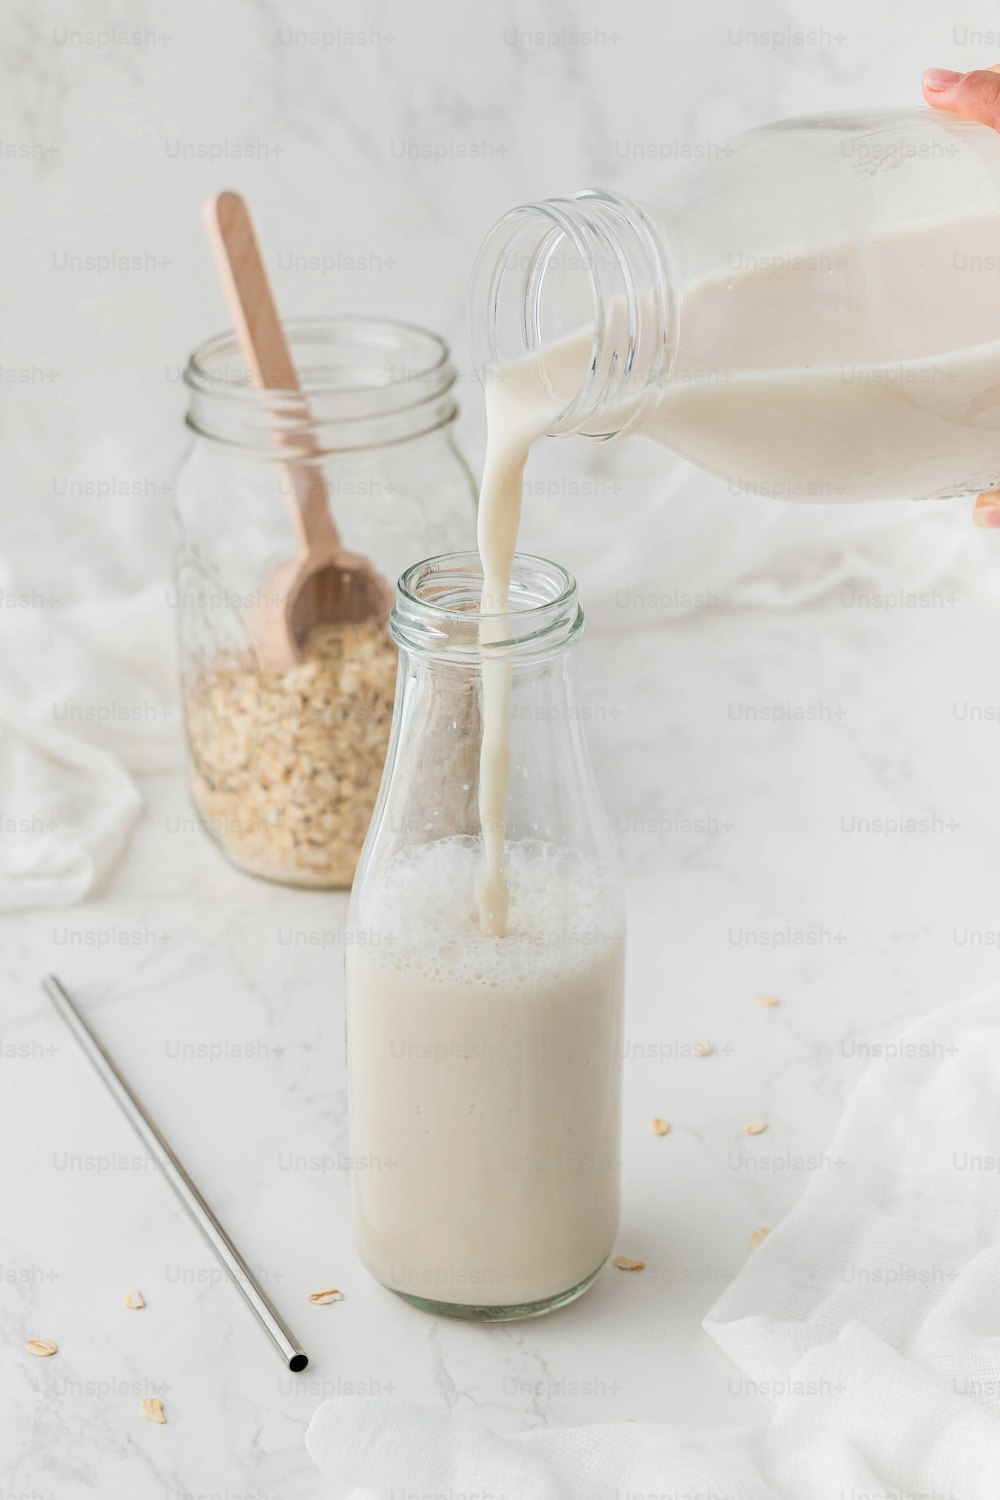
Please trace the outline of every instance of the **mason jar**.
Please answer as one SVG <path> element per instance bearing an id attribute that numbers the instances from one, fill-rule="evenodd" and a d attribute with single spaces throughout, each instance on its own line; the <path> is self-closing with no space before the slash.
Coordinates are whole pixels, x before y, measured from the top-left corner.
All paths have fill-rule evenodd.
<path id="1" fill-rule="evenodd" d="M 301 540 L 294 508 L 303 481 L 321 487 L 344 548 L 368 560 L 379 578 L 392 581 L 412 556 L 467 546 L 474 527 L 474 484 L 455 442 L 455 370 L 445 341 L 429 331 L 400 322 L 347 317 L 290 321 L 285 327 L 302 394 L 254 388 L 231 332 L 211 340 L 193 353 L 185 371 L 192 441 L 176 481 L 176 603 L 192 797 L 200 820 L 232 862 L 252 874 L 300 886 L 337 887 L 350 885 L 375 801 L 391 725 L 397 650 L 387 630 L 392 591 L 388 582 L 375 615 L 359 622 L 317 617 L 296 642 L 292 659 L 276 663 L 262 647 L 260 623 L 273 600 L 275 571 L 298 555 Z"/>
<path id="2" fill-rule="evenodd" d="M 479 614 L 484 574 L 477 554 L 463 553 L 415 564 L 400 579 L 390 626 L 400 654 L 393 732 L 377 807 L 352 894 L 347 951 L 347 1016 L 354 1230 L 360 1258 L 377 1281 L 425 1311 L 484 1322 L 534 1316 L 571 1301 L 589 1287 L 612 1252 L 618 1226 L 625 900 L 615 847 L 583 737 L 573 661 L 584 623 L 573 578 L 555 563 L 517 554 L 506 615 Z M 484 927 L 477 895 L 485 861 L 479 800 L 484 721 L 501 698 L 486 691 L 491 673 L 500 681 L 510 761 L 502 862 L 509 907 L 502 934 Z"/>

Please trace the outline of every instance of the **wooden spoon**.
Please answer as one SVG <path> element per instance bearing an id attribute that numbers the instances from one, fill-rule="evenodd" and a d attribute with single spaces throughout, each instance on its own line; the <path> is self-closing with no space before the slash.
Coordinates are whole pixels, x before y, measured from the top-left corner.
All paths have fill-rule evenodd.
<path id="1" fill-rule="evenodd" d="M 301 395 L 302 427 L 293 434 L 275 433 L 276 444 L 295 444 L 298 456 L 283 463 L 283 486 L 298 548 L 297 555 L 274 569 L 251 613 L 250 629 L 262 668 L 284 674 L 301 660 L 301 647 L 311 627 L 322 622 L 358 623 L 370 619 L 387 619 L 393 591 L 367 558 L 345 550 L 330 511 L 319 451 L 311 427 L 307 396 Z M 227 191 L 206 202 L 205 220 L 242 354 L 255 387 L 297 393 L 301 388 L 275 304 L 247 206 L 239 194 Z"/>

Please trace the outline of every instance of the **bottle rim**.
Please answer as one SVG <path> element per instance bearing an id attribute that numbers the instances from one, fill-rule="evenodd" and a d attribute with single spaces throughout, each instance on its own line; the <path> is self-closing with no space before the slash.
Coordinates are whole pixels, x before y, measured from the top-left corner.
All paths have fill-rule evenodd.
<path id="1" fill-rule="evenodd" d="M 483 568 L 478 552 L 471 550 L 428 558 L 409 566 L 399 578 L 389 626 L 393 638 L 403 650 L 474 669 L 489 661 L 518 662 L 541 659 L 565 650 L 579 641 L 585 625 L 576 580 L 567 569 L 547 559 L 525 553 L 515 553 L 511 577 L 510 608 L 505 612 L 483 612 L 478 608 L 483 584 Z M 486 640 L 482 639 L 484 622 L 489 624 Z"/>
<path id="2" fill-rule="evenodd" d="M 549 199 L 516 207 L 502 216 L 486 235 L 474 265 L 469 294 L 469 336 L 475 370 L 484 384 L 502 373 L 508 363 L 530 356 L 556 340 L 593 329 L 586 374 L 550 429 L 550 436 L 580 435 L 599 440 L 622 436 L 639 427 L 656 399 L 656 387 L 669 376 L 675 354 L 678 311 L 670 252 L 641 206 L 627 197 L 602 190 L 585 190 L 566 198 Z M 553 332 L 544 325 L 550 309 L 549 287 L 564 288 L 570 275 L 577 279 L 577 302 L 589 309 L 588 316 Z M 559 258 L 564 248 L 571 252 L 568 266 Z M 620 311 L 613 320 L 608 314 L 616 303 Z"/>
<path id="3" fill-rule="evenodd" d="M 191 396 L 186 424 L 201 437 L 275 459 L 322 457 L 324 453 L 380 447 L 421 436 L 454 421 L 458 410 L 453 391 L 458 378 L 446 340 L 418 324 L 397 320 L 347 315 L 293 318 L 283 324 L 302 388 L 297 393 L 253 386 L 235 331 L 229 329 L 205 341 L 191 355 L 182 376 Z"/>

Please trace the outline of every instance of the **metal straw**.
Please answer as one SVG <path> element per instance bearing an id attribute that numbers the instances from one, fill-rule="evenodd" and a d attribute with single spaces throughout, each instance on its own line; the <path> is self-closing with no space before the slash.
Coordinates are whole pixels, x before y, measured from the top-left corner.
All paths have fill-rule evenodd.
<path id="1" fill-rule="evenodd" d="M 298 1373 L 306 1368 L 309 1359 L 283 1321 L 183 1166 L 105 1049 L 81 1015 L 67 991 L 55 975 L 43 979 L 43 988 L 125 1114 L 155 1162 L 222 1265 L 229 1278 L 242 1294 L 289 1370 Z"/>

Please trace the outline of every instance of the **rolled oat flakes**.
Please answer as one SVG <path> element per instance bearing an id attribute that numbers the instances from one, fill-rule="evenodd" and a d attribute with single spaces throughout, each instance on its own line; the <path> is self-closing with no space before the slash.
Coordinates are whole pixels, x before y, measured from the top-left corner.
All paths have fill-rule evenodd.
<path id="1" fill-rule="evenodd" d="M 228 856 L 241 868 L 264 877 L 306 886 L 345 886 L 350 885 L 378 793 L 392 719 L 397 653 L 383 621 L 369 620 L 358 624 L 324 623 L 312 628 L 303 646 L 301 662 L 283 675 L 261 672 L 252 653 L 225 655 L 188 672 L 185 693 L 193 797 L 197 810 Z"/>

